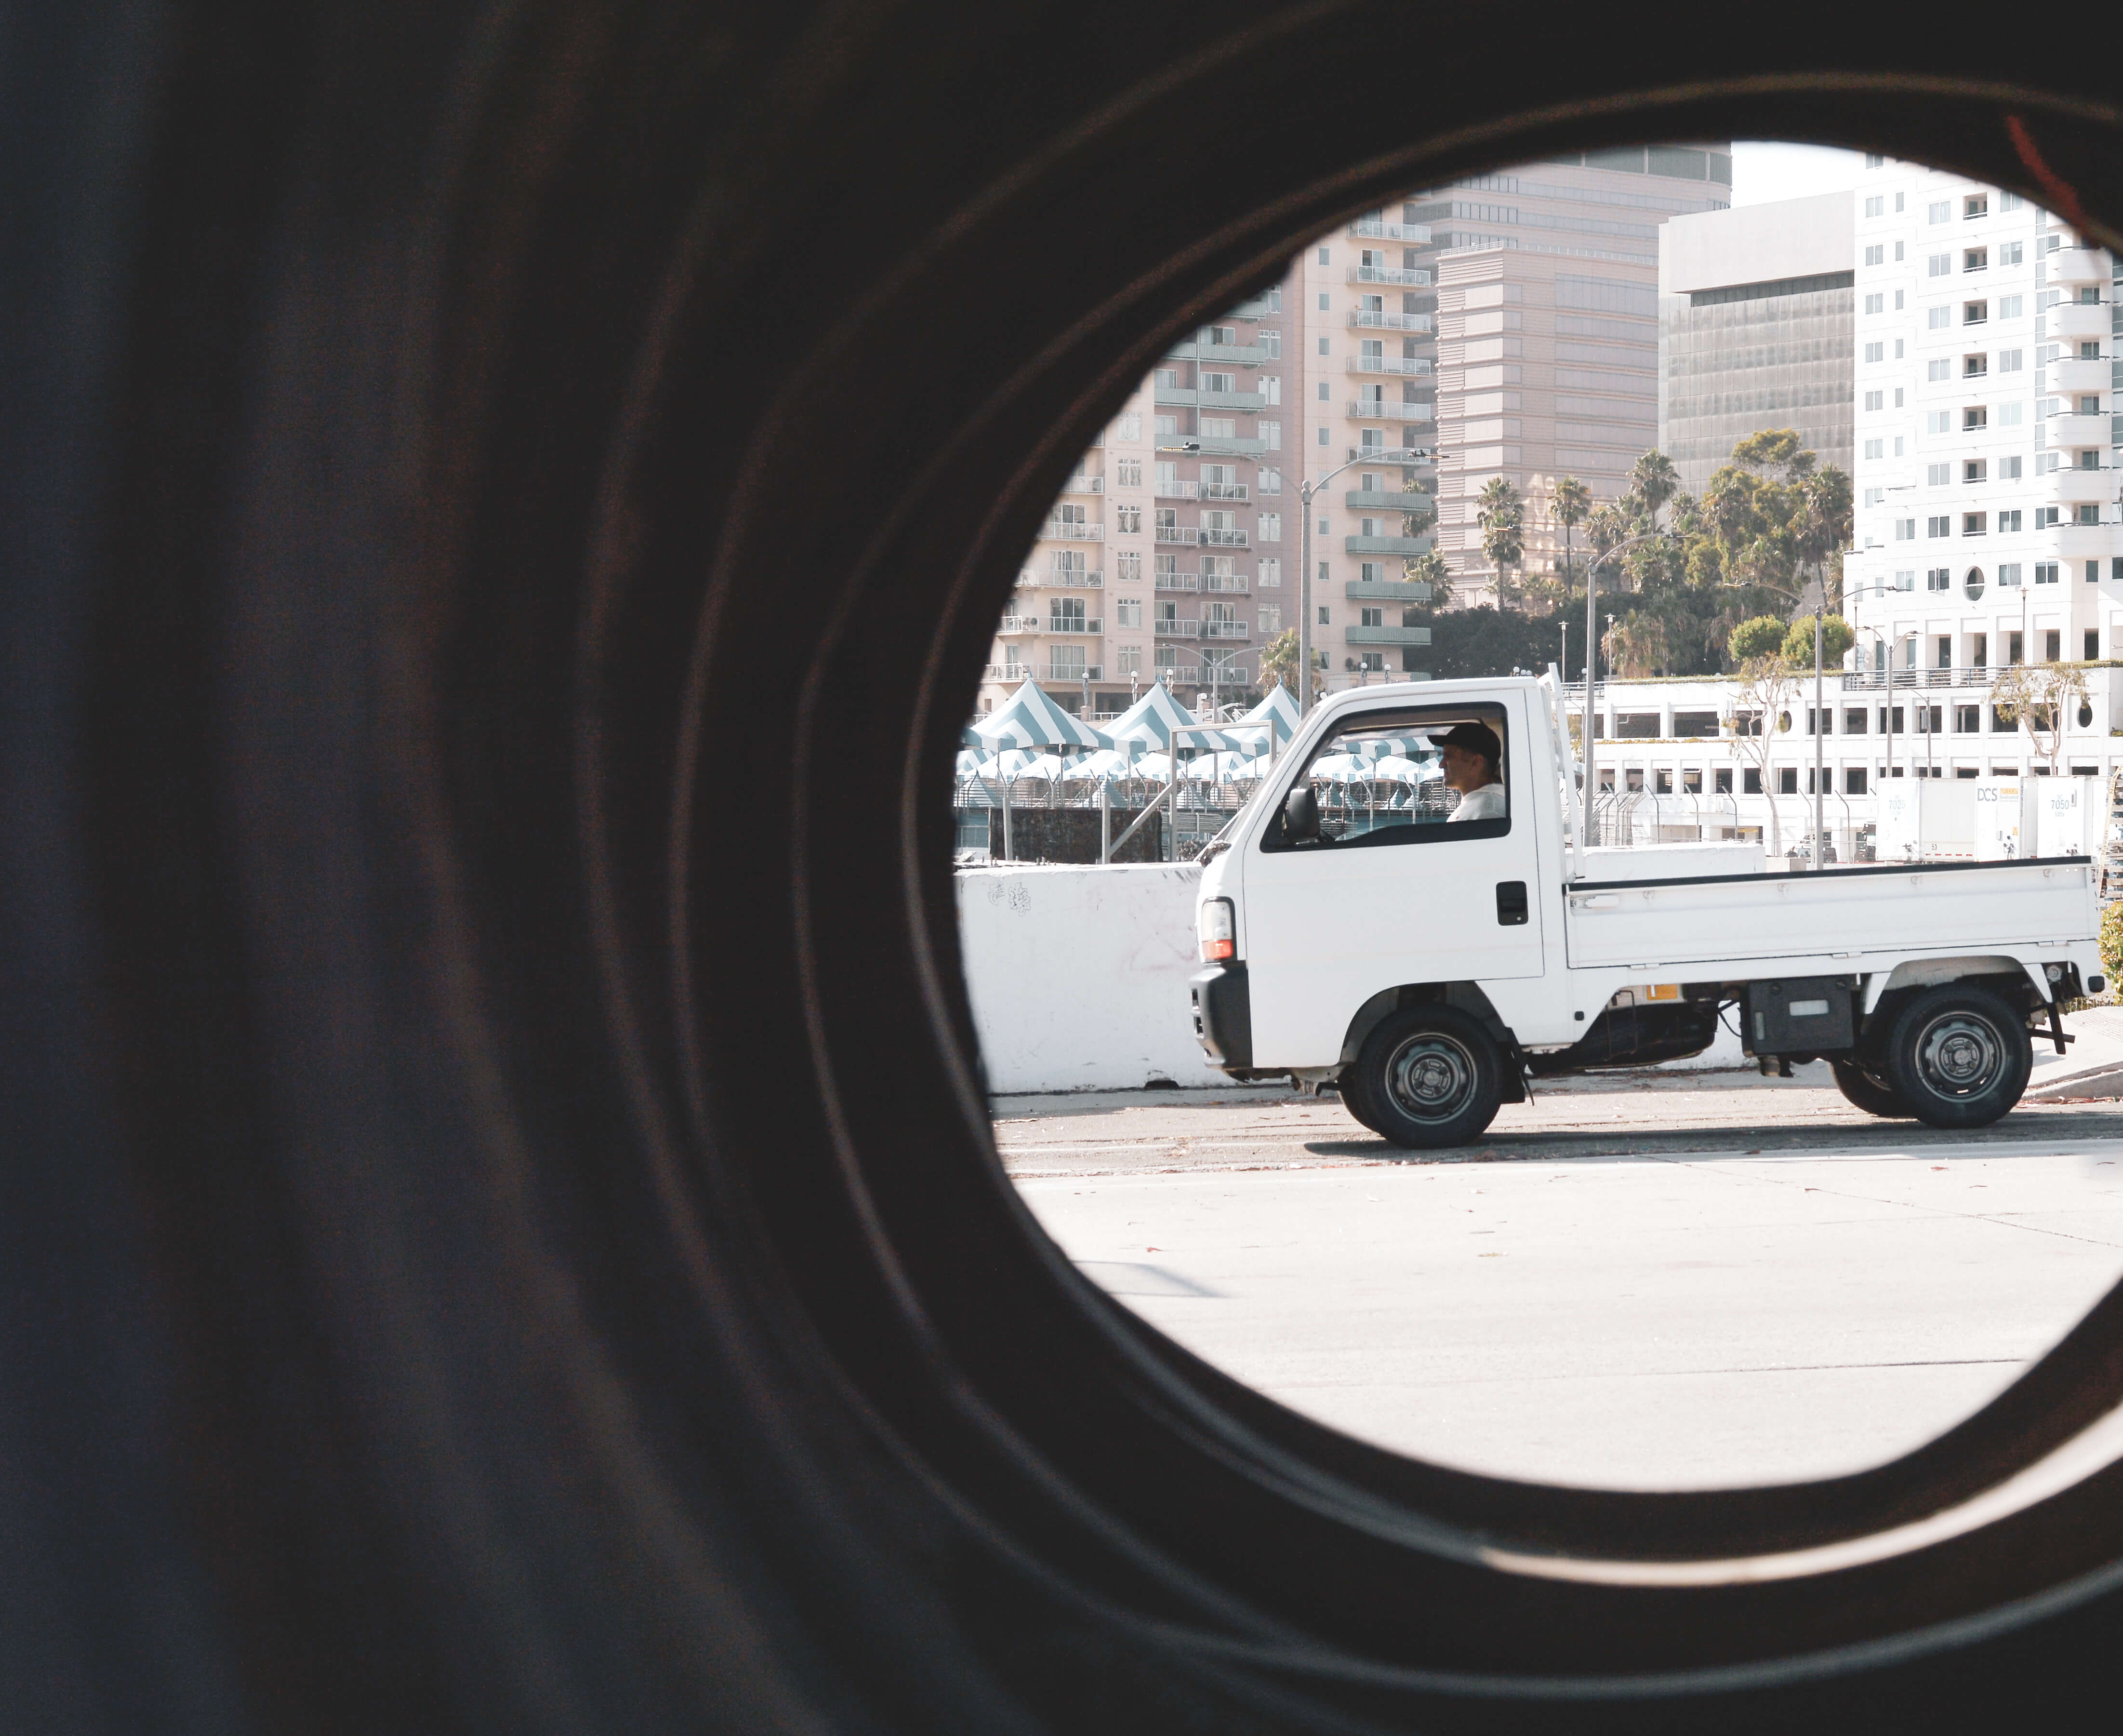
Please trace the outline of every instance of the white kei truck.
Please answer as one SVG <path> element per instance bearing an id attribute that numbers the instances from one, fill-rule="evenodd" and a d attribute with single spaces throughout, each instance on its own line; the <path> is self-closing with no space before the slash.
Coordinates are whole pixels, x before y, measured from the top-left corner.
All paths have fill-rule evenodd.
<path id="1" fill-rule="evenodd" d="M 1572 742 L 1553 670 L 1548 677 L 1439 681 L 1353 690 L 1322 700 L 1244 808 L 1206 851 L 1196 914 L 1203 971 L 1191 980 L 1196 1035 L 1212 1063 L 1238 1080 L 1289 1075 L 1301 1088 L 1333 1085 L 1355 1119 L 1405 1149 L 1448 1147 L 1479 1139 L 1504 1102 L 1522 1102 L 1541 1076 L 1656 1063 L 1702 1052 L 1729 1015 L 1763 1072 L 1825 1058 L 1845 1097 L 1866 1112 L 1955 1129 L 1988 1125 L 2013 1108 L 2028 1080 L 2035 1032 L 2064 1046 L 2059 1003 L 2102 990 L 2095 868 L 2087 858 L 1853 867 L 1787 873 L 1716 871 L 1718 851 L 1586 849 Z M 1455 821 L 1440 784 L 1367 808 L 1349 799 L 1351 770 L 1390 754 L 1422 756 L 1446 731 L 1483 724 L 1502 747 L 1489 817 Z"/>

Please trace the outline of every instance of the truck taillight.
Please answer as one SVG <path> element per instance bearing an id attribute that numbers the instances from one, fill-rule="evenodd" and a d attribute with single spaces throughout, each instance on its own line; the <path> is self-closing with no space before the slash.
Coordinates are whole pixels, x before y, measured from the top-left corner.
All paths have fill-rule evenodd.
<path id="1" fill-rule="evenodd" d="M 1235 956 L 1235 929 L 1234 906 L 1229 899 L 1216 898 L 1205 901 L 1199 908 L 1198 924 L 1200 956 L 1204 962 L 1216 962 L 1230 960 Z"/>

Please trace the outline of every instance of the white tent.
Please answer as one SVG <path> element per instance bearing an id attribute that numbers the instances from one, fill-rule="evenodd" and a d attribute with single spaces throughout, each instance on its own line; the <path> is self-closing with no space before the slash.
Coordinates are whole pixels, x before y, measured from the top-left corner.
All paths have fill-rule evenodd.
<path id="1" fill-rule="evenodd" d="M 1127 710 L 1105 725 L 1103 733 L 1112 746 L 1122 749 L 1169 751 L 1174 744 L 1175 728 L 1196 724 L 1196 718 L 1170 694 L 1161 681 L 1156 682 Z M 1193 732 L 1178 737 L 1181 751 L 1223 748 L 1231 745 L 1220 732 Z"/>
<path id="2" fill-rule="evenodd" d="M 1010 700 L 987 717 L 977 720 L 971 728 L 987 745 L 999 748 L 1034 748 L 1094 749 L 1114 745 L 1105 736 L 1063 710 L 1044 690 L 1028 678 Z"/>
<path id="3" fill-rule="evenodd" d="M 1231 742 L 1256 753 L 1266 746 L 1271 733 L 1277 745 L 1289 742 L 1301 722 L 1296 699 L 1287 688 L 1278 683 L 1272 686 L 1263 699 L 1225 732 Z"/>

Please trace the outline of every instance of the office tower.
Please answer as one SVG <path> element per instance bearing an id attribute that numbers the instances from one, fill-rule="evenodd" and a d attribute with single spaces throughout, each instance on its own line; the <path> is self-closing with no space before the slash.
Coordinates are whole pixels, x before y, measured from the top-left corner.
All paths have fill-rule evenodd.
<path id="1" fill-rule="evenodd" d="M 1854 194 L 1844 191 L 1669 219 L 1661 233 L 1659 260 L 1659 447 L 1673 461 L 1685 490 L 1697 496 L 1739 441 L 1758 431 L 1791 428 L 1823 463 L 1851 471 L 1854 292 Z"/>

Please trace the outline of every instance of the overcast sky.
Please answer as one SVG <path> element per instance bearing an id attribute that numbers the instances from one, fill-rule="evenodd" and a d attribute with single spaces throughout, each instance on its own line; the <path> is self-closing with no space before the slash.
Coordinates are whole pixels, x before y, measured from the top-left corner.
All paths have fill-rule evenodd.
<path id="1" fill-rule="evenodd" d="M 1736 142 L 1733 147 L 1733 204 L 1740 207 L 1840 190 L 1854 186 L 1863 172 L 1863 157 L 1858 152 L 1811 146 L 1766 142 Z"/>

